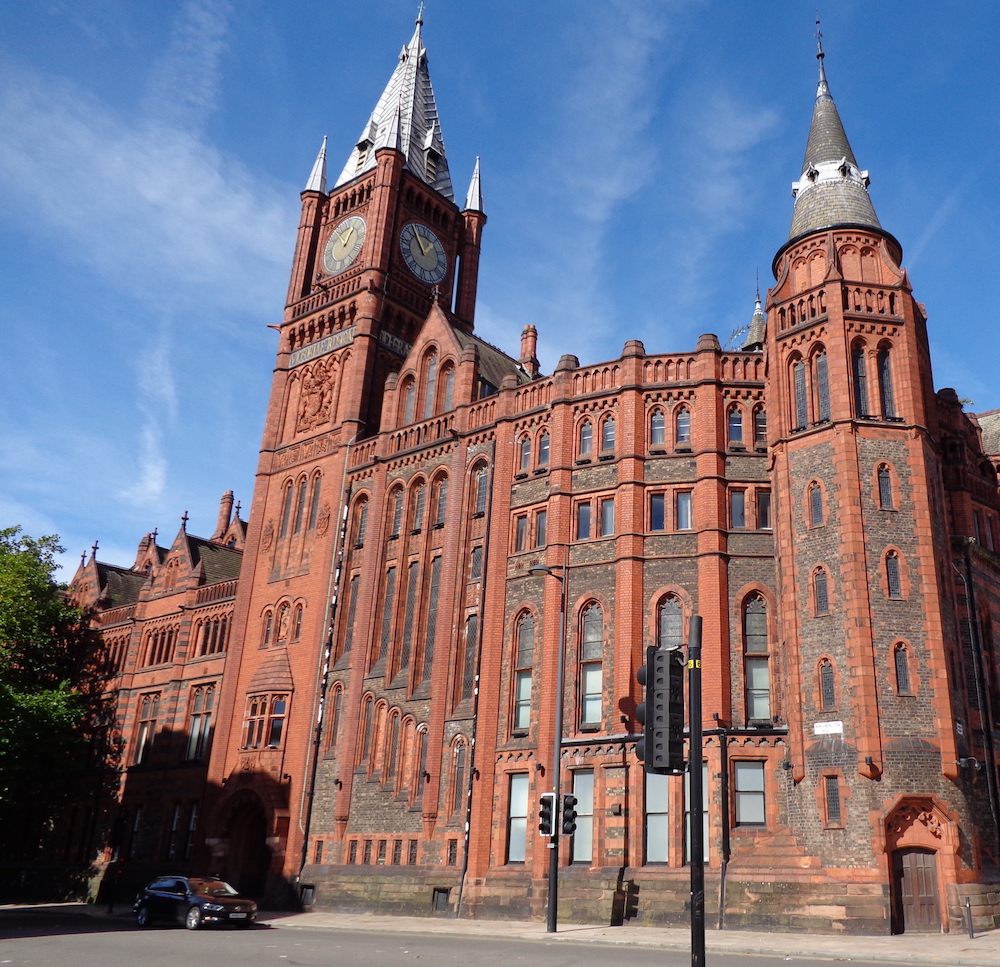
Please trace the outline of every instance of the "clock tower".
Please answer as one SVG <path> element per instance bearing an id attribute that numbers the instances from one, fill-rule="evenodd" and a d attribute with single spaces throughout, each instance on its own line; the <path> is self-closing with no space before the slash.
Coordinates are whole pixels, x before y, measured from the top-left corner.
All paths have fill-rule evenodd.
<path id="1" fill-rule="evenodd" d="M 382 390 L 387 376 L 399 367 L 434 301 L 455 313 L 460 326 L 472 331 L 481 231 L 483 223 L 477 164 L 463 210 L 456 204 L 422 36 L 422 20 L 418 19 L 412 39 L 402 48 L 396 68 L 331 189 L 326 186 L 326 141 L 321 149 L 302 197 L 302 212 L 281 339 L 293 369 L 303 361 L 330 354 L 342 377 L 319 400 L 323 407 L 330 403 L 330 423 L 352 426 L 347 436 L 365 437 L 378 429 Z M 288 401 L 312 414 L 317 402 L 302 403 L 301 389 Z M 339 386 L 351 386 L 351 393 L 341 393 Z"/>
<path id="2" fill-rule="evenodd" d="M 463 208 L 456 203 L 418 17 L 412 38 L 401 50 L 396 68 L 333 184 L 328 188 L 325 138 L 306 185 L 258 469 L 243 577 L 236 607 L 233 666 L 240 670 L 227 681 L 210 778 L 219 794 L 212 864 L 260 892 L 300 866 L 301 818 L 307 808 L 318 669 L 323 668 L 335 604 L 331 601 L 344 496 L 342 485 L 352 446 L 378 432 L 386 380 L 399 370 L 433 307 L 446 312 L 457 330 L 472 333 L 483 213 L 477 160 Z"/>

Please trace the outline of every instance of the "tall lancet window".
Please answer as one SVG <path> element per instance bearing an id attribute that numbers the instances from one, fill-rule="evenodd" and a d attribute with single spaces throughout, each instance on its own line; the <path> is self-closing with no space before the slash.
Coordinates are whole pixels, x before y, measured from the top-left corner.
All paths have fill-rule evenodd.
<path id="1" fill-rule="evenodd" d="M 881 415 L 885 418 L 895 418 L 897 415 L 895 406 L 890 359 L 890 353 L 888 347 L 882 347 L 879 351 L 877 359 L 878 368 Z"/>
<path id="2" fill-rule="evenodd" d="M 868 390 L 865 351 L 864 345 L 856 345 L 852 351 L 852 370 L 854 382 L 854 396 L 856 416 L 863 418 L 869 416 Z"/>
<path id="3" fill-rule="evenodd" d="M 793 430 L 800 430 L 808 426 L 808 404 L 805 365 L 801 359 L 795 362 L 792 367 L 794 401 Z"/>

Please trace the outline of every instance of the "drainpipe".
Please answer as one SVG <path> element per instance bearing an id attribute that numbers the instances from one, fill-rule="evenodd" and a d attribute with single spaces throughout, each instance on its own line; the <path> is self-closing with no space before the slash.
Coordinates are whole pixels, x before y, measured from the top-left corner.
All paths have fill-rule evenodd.
<path id="1" fill-rule="evenodd" d="M 351 449 L 357 437 L 356 433 L 346 444 L 339 513 L 340 528 L 327 595 L 328 607 L 327 632 L 319 681 L 313 741 L 308 774 L 304 781 L 306 787 L 299 813 L 299 825 L 303 835 L 303 842 L 300 863 L 300 874 L 308 860 L 308 849 L 315 795 L 316 778 L 322 738 L 322 731 L 331 657 L 333 648 L 337 608 L 340 594 L 348 520 L 350 493 L 347 478 Z M 304 823 L 302 815 L 303 808 L 305 812 Z"/>
<path id="2" fill-rule="evenodd" d="M 1000 851 L 1000 797 L 998 793 L 996 770 L 996 753 L 994 741 L 994 723 L 989 692 L 985 680 L 977 609 L 976 605 L 971 554 L 971 546 L 975 540 L 966 537 L 964 549 L 965 575 L 956 567 L 965 585 L 976 691 L 977 698 L 983 719 L 983 734 L 986 759 L 986 775 L 990 806 L 998 847 Z"/>

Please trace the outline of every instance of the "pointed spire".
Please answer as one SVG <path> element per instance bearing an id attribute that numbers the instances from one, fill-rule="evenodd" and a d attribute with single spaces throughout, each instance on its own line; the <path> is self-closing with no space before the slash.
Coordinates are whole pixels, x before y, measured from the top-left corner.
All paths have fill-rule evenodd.
<path id="1" fill-rule="evenodd" d="M 334 186 L 338 187 L 359 175 L 376 167 L 375 153 L 382 148 L 391 147 L 404 153 L 409 170 L 451 200 L 454 196 L 436 104 L 428 70 L 426 51 L 422 43 L 423 7 L 421 3 L 412 39 L 402 48 L 397 65 Z"/>
<path id="2" fill-rule="evenodd" d="M 763 349 L 766 331 L 766 315 L 763 310 L 759 289 L 759 280 L 758 280 L 755 299 L 755 308 L 747 332 L 747 336 L 742 348 L 746 351 Z"/>
<path id="3" fill-rule="evenodd" d="M 868 194 L 868 172 L 859 169 L 830 90 L 825 71 L 821 32 L 817 21 L 817 38 L 818 82 L 816 98 L 800 180 L 791 186 L 795 202 L 789 239 L 793 239 L 812 232 L 839 225 L 861 226 L 875 228 L 881 227 Z"/>
<path id="4" fill-rule="evenodd" d="M 466 198 L 464 209 L 466 211 L 471 211 L 484 212 L 481 186 L 480 169 L 480 158 L 477 156 L 473 174 L 471 179 Z"/>
<path id="5" fill-rule="evenodd" d="M 326 167 L 327 137 L 324 136 L 322 144 L 305 187 L 303 191 L 312 191 L 326 194 Z"/>

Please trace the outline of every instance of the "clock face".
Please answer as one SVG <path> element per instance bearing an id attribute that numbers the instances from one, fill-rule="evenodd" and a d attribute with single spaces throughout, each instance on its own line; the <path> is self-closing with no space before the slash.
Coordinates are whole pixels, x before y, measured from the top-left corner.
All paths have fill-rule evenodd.
<path id="1" fill-rule="evenodd" d="M 366 231 L 366 222 L 361 216 L 353 215 L 340 222 L 334 229 L 326 245 L 323 259 L 326 270 L 333 275 L 342 272 L 352 264 L 358 255 L 364 242 Z"/>
<path id="2" fill-rule="evenodd" d="M 409 269 L 417 278 L 429 284 L 436 284 L 444 278 L 447 270 L 447 260 L 443 245 L 434 232 L 423 224 L 412 222 L 404 226 L 400 234 L 400 244 L 403 257 Z"/>

